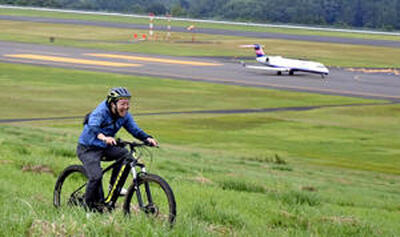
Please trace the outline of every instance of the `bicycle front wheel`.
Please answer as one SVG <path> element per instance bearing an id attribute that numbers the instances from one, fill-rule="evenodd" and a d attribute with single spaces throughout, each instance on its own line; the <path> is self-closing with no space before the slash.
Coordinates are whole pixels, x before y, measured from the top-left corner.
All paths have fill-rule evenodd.
<path id="1" fill-rule="evenodd" d="M 56 182 L 53 198 L 53 203 L 55 207 L 60 208 L 58 207 L 75 206 L 85 206 L 84 198 L 85 194 L 86 185 L 88 181 L 88 178 L 85 170 L 83 166 L 79 165 L 73 165 L 68 167 L 61 173 Z"/>
<path id="2" fill-rule="evenodd" d="M 124 212 L 127 214 L 143 212 L 147 215 L 171 224 L 175 223 L 176 213 L 176 204 L 174 195 L 170 187 L 167 182 L 160 177 L 156 175 L 152 174 L 143 174 L 138 176 L 137 181 L 137 187 L 133 184 L 129 187 L 127 195 L 125 200 L 124 207 Z"/>

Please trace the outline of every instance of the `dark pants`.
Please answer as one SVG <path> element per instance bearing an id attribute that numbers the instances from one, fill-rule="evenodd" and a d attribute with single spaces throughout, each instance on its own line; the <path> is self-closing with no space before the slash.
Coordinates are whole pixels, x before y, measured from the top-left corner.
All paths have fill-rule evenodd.
<path id="1" fill-rule="evenodd" d="M 87 173 L 89 181 L 86 188 L 85 201 L 89 207 L 93 207 L 97 204 L 102 204 L 104 201 L 104 194 L 102 184 L 102 169 L 100 165 L 101 161 L 111 161 L 116 160 L 129 155 L 129 151 L 125 148 L 114 146 L 110 146 L 106 148 L 97 147 L 91 146 L 85 146 L 78 143 L 77 150 L 77 154 L 79 158 L 82 162 L 85 169 Z M 110 178 L 110 184 L 113 184 L 121 168 L 122 162 L 112 170 L 111 180 Z"/>

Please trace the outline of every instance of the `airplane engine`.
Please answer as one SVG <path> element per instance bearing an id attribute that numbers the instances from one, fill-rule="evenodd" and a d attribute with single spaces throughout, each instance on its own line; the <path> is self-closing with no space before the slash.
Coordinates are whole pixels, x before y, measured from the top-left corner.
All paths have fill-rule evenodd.
<path id="1" fill-rule="evenodd" d="M 260 63 L 264 64 L 269 63 L 269 58 L 266 56 L 262 57 L 259 57 L 255 59 Z"/>

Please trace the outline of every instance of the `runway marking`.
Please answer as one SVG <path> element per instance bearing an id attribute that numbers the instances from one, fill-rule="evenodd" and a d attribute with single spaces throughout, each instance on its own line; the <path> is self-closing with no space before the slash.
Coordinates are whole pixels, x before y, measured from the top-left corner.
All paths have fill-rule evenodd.
<path id="1" fill-rule="evenodd" d="M 364 92 L 360 92 L 336 89 L 320 88 L 316 88 L 303 86 L 285 85 L 278 84 L 274 83 L 264 82 L 251 82 L 241 81 L 223 78 L 217 78 L 215 77 L 207 78 L 191 75 L 193 76 L 188 76 L 171 73 L 165 73 L 159 74 L 161 73 L 142 73 L 145 75 L 158 76 L 156 77 L 175 79 L 173 78 L 180 79 L 198 81 L 213 82 L 231 84 L 247 86 L 270 87 L 280 89 L 287 89 L 298 90 L 308 92 L 327 93 L 352 96 L 373 97 L 377 97 L 380 99 L 394 99 L 399 100 L 400 96 L 394 95 L 387 95 L 378 93 Z M 93 62 L 89 64 L 92 65 L 103 66 L 107 64 L 106 66 L 111 66 L 110 64 L 114 64 L 113 67 L 120 67 L 119 71 L 113 71 L 113 73 L 119 73 L 119 72 L 131 74 L 134 73 L 140 73 L 140 71 L 135 72 L 122 69 L 121 67 L 138 66 L 142 66 L 139 64 L 129 64 L 110 62 L 100 61 L 84 60 L 68 58 L 47 56 L 42 55 L 20 54 L 12 54 L 8 55 L 3 55 L 11 58 L 36 59 L 46 61 L 58 61 L 56 59 L 62 59 L 57 62 L 67 62 L 71 63 L 73 59 L 76 64 L 76 60 L 81 62 L 84 61 Z M 30 61 L 34 63 L 34 61 Z"/>
<path id="2" fill-rule="evenodd" d="M 347 71 L 356 72 L 372 73 L 385 73 L 389 74 L 400 75 L 400 70 L 390 68 L 382 69 L 377 69 L 359 68 L 348 68 Z"/>
<path id="3" fill-rule="evenodd" d="M 85 64 L 88 65 L 104 66 L 115 67 L 134 67 L 143 66 L 140 64 L 123 63 L 113 62 L 104 61 L 90 60 L 74 58 L 60 57 L 44 55 L 32 54 L 7 54 L 2 56 L 14 58 L 30 59 L 44 61 L 62 62 L 67 63 Z"/>
<path id="4" fill-rule="evenodd" d="M 88 53 L 84 55 L 99 57 L 112 58 L 119 59 L 136 60 L 140 61 L 153 62 L 165 63 L 170 64 L 179 64 L 183 65 L 202 66 L 220 66 L 223 64 L 205 62 L 195 61 L 188 61 L 169 59 L 161 58 L 145 57 L 126 55 L 108 54 L 92 53 Z"/>

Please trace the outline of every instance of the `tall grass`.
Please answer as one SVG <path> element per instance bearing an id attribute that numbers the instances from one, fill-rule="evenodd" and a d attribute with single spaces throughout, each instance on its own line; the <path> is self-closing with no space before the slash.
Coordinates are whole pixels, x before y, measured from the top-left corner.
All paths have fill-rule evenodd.
<path id="1" fill-rule="evenodd" d="M 77 158 L 67 157 L 48 148 L 56 145 L 62 138 L 63 133 L 56 129 L 31 128 L 14 126 L 0 126 L 0 139 L 10 139 L 7 143 L 2 142 L 0 172 L 0 207 L 2 236 L 17 236 L 21 235 L 40 236 L 92 236 L 96 235 L 171 236 L 229 236 L 233 235 L 250 236 L 310 236 L 395 236 L 399 233 L 397 227 L 399 206 L 398 177 L 379 174 L 372 172 L 355 172 L 350 170 L 309 165 L 305 163 L 293 164 L 294 170 L 288 173 L 276 170 L 244 164 L 238 165 L 231 162 L 232 159 L 241 160 L 241 158 L 222 153 L 216 156 L 206 151 L 197 150 L 202 160 L 201 165 L 205 168 L 201 175 L 206 182 L 196 178 L 201 174 L 195 172 L 184 173 L 156 167 L 158 163 L 173 167 L 179 163 L 182 167 L 189 167 L 198 160 L 182 148 L 163 147 L 154 153 L 155 157 L 151 171 L 165 177 L 173 189 L 177 198 L 178 214 L 176 226 L 172 229 L 143 215 L 135 215 L 129 218 L 124 216 L 121 209 L 116 209 L 113 213 L 105 214 L 86 213 L 83 209 L 73 208 L 55 209 L 52 205 L 52 193 L 57 175 L 69 164 L 79 163 Z M 25 145 L 17 140 L 28 136 L 36 133 L 35 139 L 30 139 L 29 152 L 17 153 L 15 147 Z M 32 167 L 39 164 L 53 171 L 24 169 L 28 164 Z M 207 167 L 212 167 L 216 165 L 226 167 L 226 170 L 218 172 L 207 171 Z M 70 141 L 67 149 L 72 153 L 74 142 Z M 380 175 L 380 180 L 370 180 L 373 175 Z M 39 138 L 51 139 L 45 144 Z"/>

